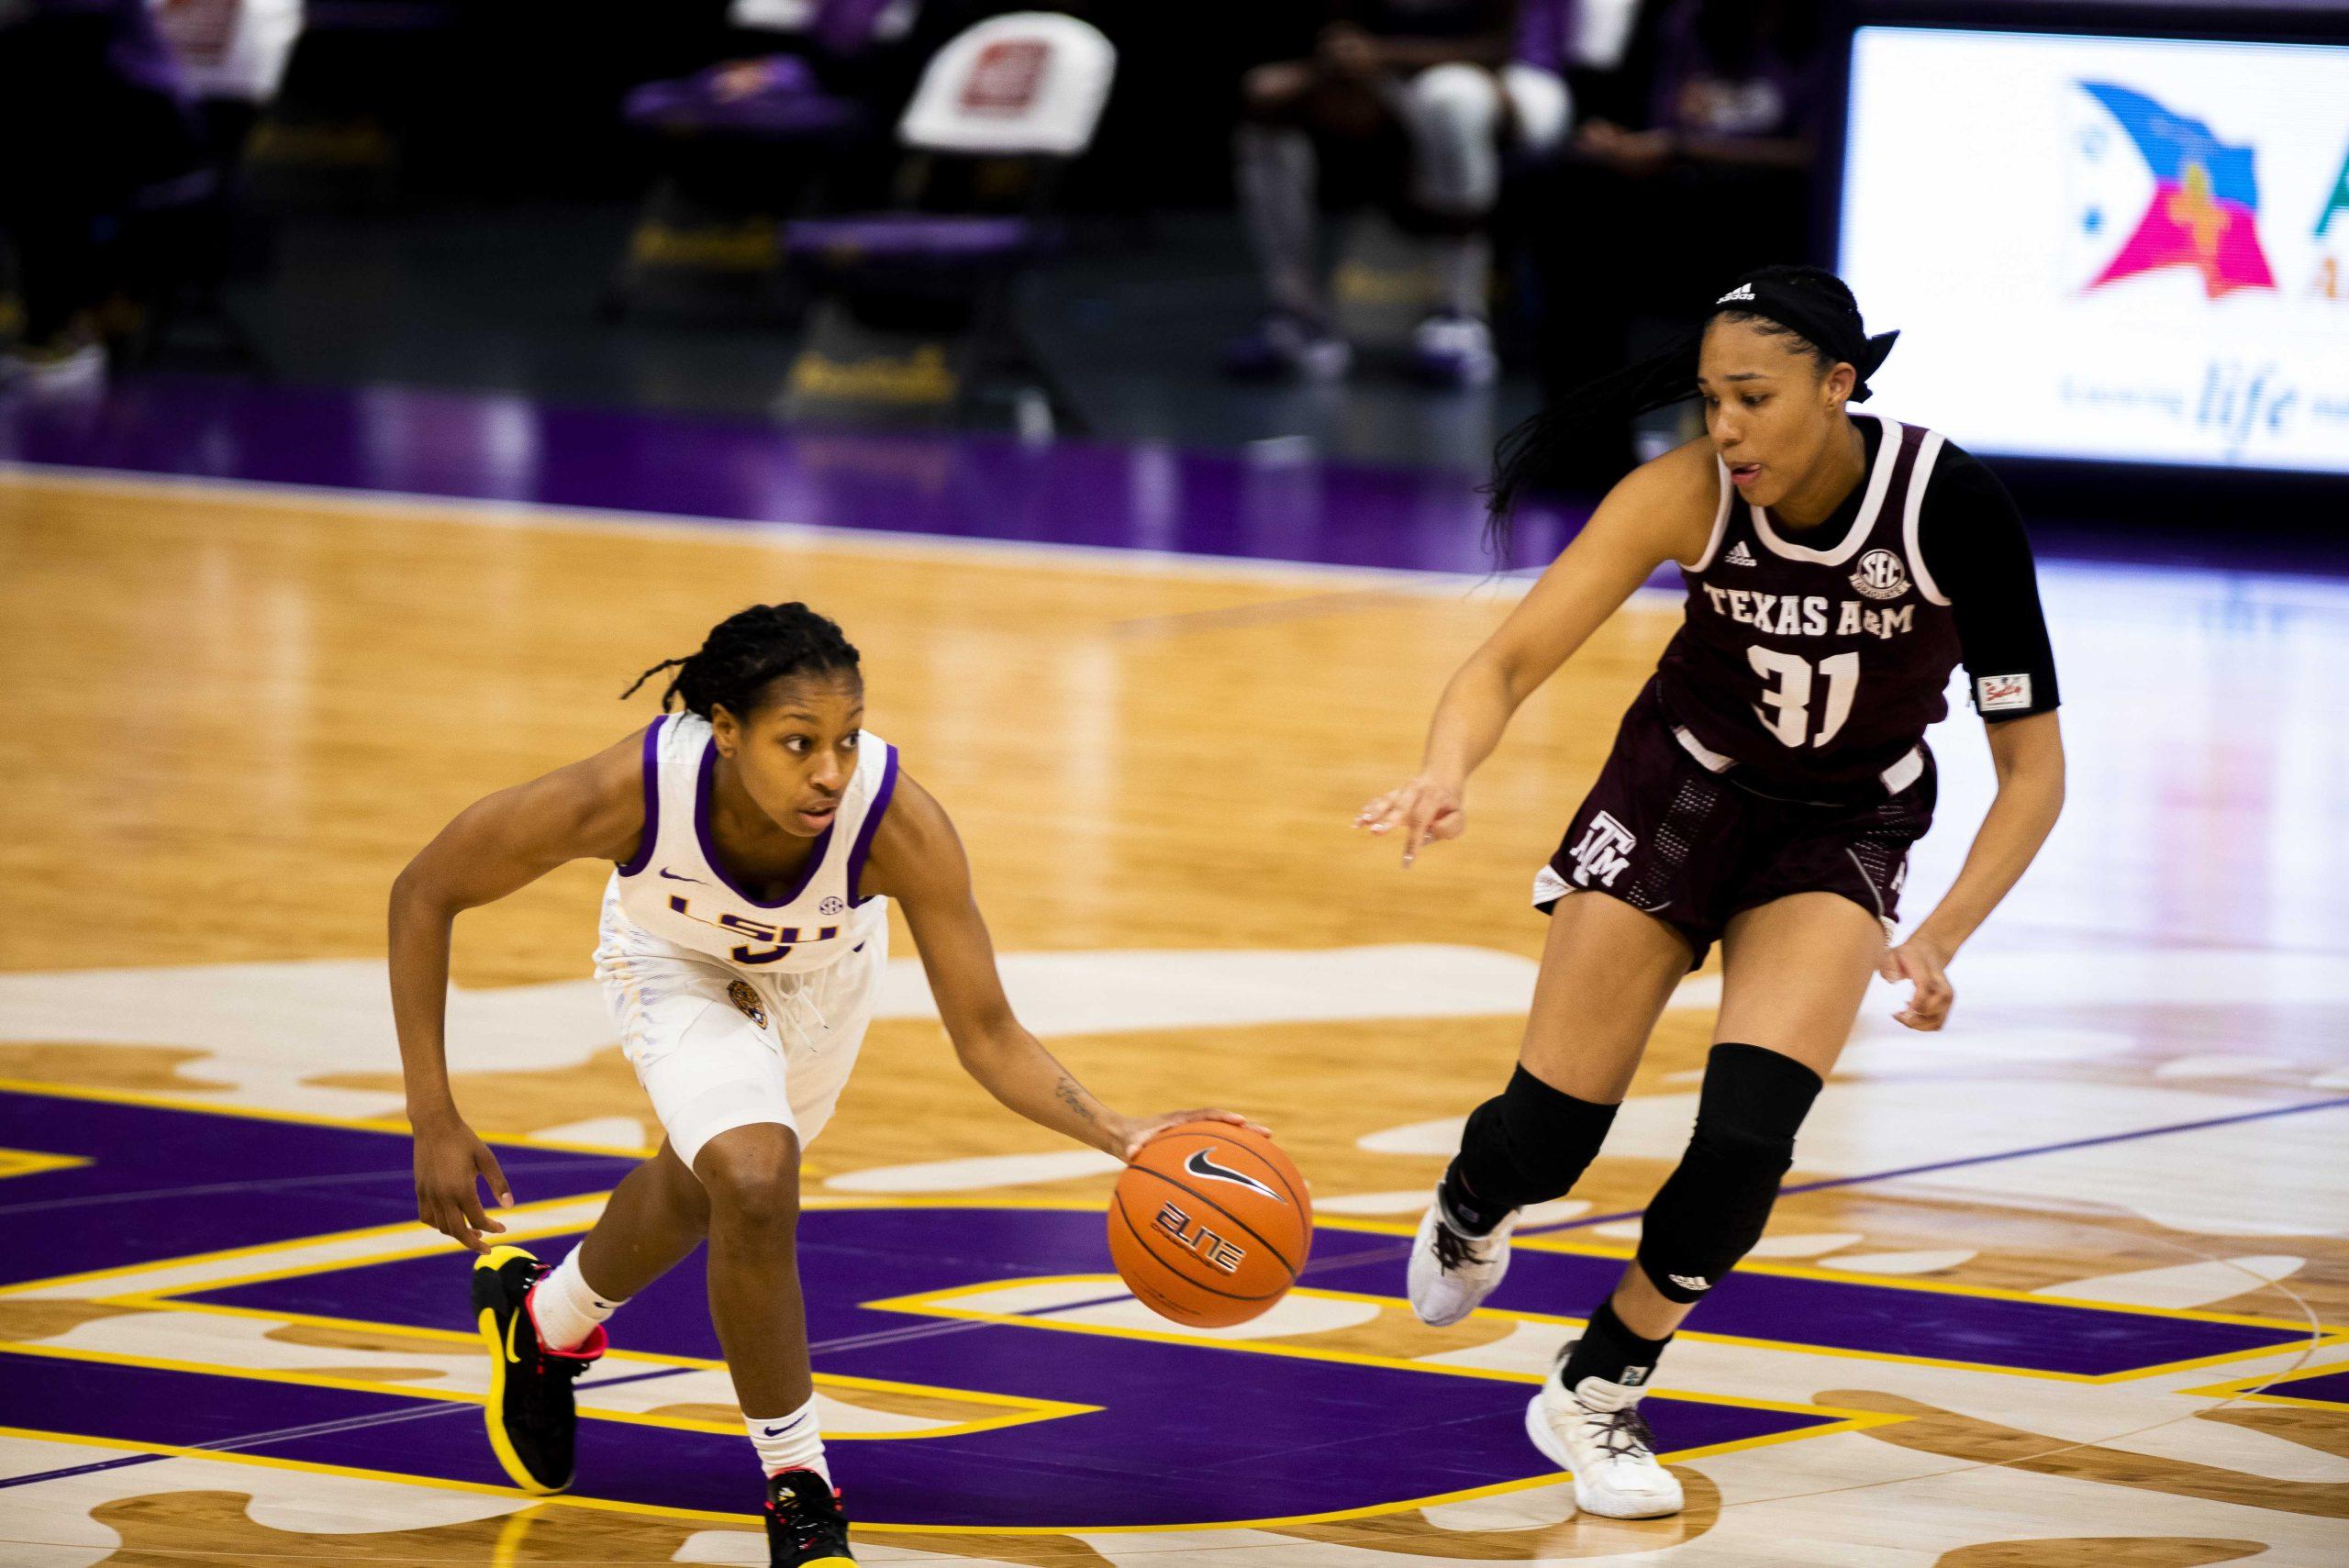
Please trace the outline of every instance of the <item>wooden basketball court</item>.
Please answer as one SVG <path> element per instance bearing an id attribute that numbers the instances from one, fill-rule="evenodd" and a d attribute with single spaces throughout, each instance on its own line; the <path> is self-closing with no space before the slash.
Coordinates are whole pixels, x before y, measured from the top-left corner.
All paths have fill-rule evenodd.
<path id="1" fill-rule="evenodd" d="M 2065 675 L 2072 804 L 2043 861 L 1953 971 L 1960 1003 L 1946 1034 L 1910 1035 L 1873 995 L 1757 1255 L 1680 1338 L 1651 1415 L 1690 1496 L 1683 1517 L 1637 1524 L 1573 1517 L 1570 1488 L 1508 1424 L 1620 1258 L 1685 1139 L 1710 1024 L 1711 972 L 1683 985 L 1602 1158 L 1573 1197 L 1532 1217 L 1518 1265 L 1555 1301 L 1427 1329 L 1401 1301 L 1404 1243 L 1466 1113 L 1507 1073 L 1542 932 L 1526 891 L 1678 616 L 1669 595 L 1642 596 L 1522 716 L 1470 797 L 1470 835 L 1404 872 L 1349 818 L 1410 768 L 1433 695 L 1511 591 L 1467 578 L 692 523 L 18 468 L 0 471 L 0 1551 L 9 1564 L 763 1562 L 754 1478 L 690 1263 L 614 1321 L 616 1352 L 587 1379 L 579 1488 L 538 1501 L 491 1479 L 462 1252 L 414 1224 L 383 959 L 385 891 L 408 854 L 473 797 L 609 744 L 652 711 L 617 694 L 744 603 L 801 597 L 839 619 L 865 654 L 871 723 L 956 817 L 1023 1019 L 1114 1106 L 1141 1111 L 1220 1101 L 1265 1120 L 1313 1182 L 1322 1223 L 1302 1289 L 1257 1324 L 1186 1334 L 1119 1298 L 1101 1235 L 1108 1163 L 1004 1113 L 957 1071 L 901 929 L 895 986 L 835 1123 L 809 1152 L 803 1255 L 828 1430 L 865 1562 L 1067 1568 L 1520 1562 L 2151 1568 L 2349 1561 L 2349 587 L 2332 583 L 2052 564 L 2044 585 Z M 580 864 L 460 923 L 450 1047 L 461 1099 L 518 1187 L 517 1231 L 558 1254 L 655 1129 L 585 975 L 603 870 Z M 1917 912 L 1951 879 L 1990 789 L 1978 724 L 1963 711 L 1934 734 L 1946 782 L 1910 886 Z"/>

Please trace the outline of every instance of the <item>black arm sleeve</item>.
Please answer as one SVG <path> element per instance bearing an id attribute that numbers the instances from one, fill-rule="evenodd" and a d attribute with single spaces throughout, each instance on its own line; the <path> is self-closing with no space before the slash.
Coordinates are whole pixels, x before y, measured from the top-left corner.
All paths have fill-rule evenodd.
<path id="1" fill-rule="evenodd" d="M 1972 700 L 1984 721 L 1993 723 L 2054 710 L 2061 703 L 2054 662 L 2037 588 L 2030 541 L 2015 502 L 1989 468 L 1952 445 L 1943 450 L 1934 467 L 1920 517 L 1919 550 L 1936 586 L 1952 603 Z"/>

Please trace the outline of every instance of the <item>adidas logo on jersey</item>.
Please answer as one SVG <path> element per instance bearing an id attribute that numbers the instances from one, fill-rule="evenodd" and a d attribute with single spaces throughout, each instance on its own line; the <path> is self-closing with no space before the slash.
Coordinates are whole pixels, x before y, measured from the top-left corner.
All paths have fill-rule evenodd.
<path id="1" fill-rule="evenodd" d="M 1735 541 L 1722 558 L 1722 564 L 1751 567 L 1757 563 L 1753 553 L 1742 539 Z"/>

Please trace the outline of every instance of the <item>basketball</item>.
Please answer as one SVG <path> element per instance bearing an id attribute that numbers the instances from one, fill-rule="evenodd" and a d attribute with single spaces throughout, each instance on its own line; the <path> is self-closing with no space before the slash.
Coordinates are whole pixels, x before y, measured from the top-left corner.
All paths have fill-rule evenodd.
<path id="1" fill-rule="evenodd" d="M 1177 1126 L 1148 1141 L 1118 1181 L 1108 1218 L 1108 1240 L 1114 1264 L 1135 1296 L 1167 1319 L 1191 1327 L 1228 1327 L 1255 1318 L 1287 1293 L 1306 1261 L 1311 1240 L 1311 1200 L 1297 1169 L 1269 1138 L 1224 1122 L 1200 1121 Z"/>

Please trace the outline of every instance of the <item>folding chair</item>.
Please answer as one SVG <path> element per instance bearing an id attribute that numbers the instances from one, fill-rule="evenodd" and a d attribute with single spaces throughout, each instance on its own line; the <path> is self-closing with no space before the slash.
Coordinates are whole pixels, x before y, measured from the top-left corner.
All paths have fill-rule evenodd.
<path id="1" fill-rule="evenodd" d="M 1013 309 L 1019 281 L 1059 246 L 1051 208 L 1062 172 L 1091 146 L 1116 69 L 1115 49 L 1096 28 L 1067 15 L 1027 12 L 992 17 L 956 36 L 929 65 L 896 131 L 907 154 L 896 179 L 900 211 L 794 221 L 785 228 L 787 264 L 807 279 L 817 301 L 804 347 L 793 366 L 778 409 L 787 417 L 838 417 L 893 423 L 961 422 L 972 417 L 981 397 L 1008 384 L 1017 389 L 1023 431 L 1074 425 L 1075 413 L 1029 346 Z"/>

